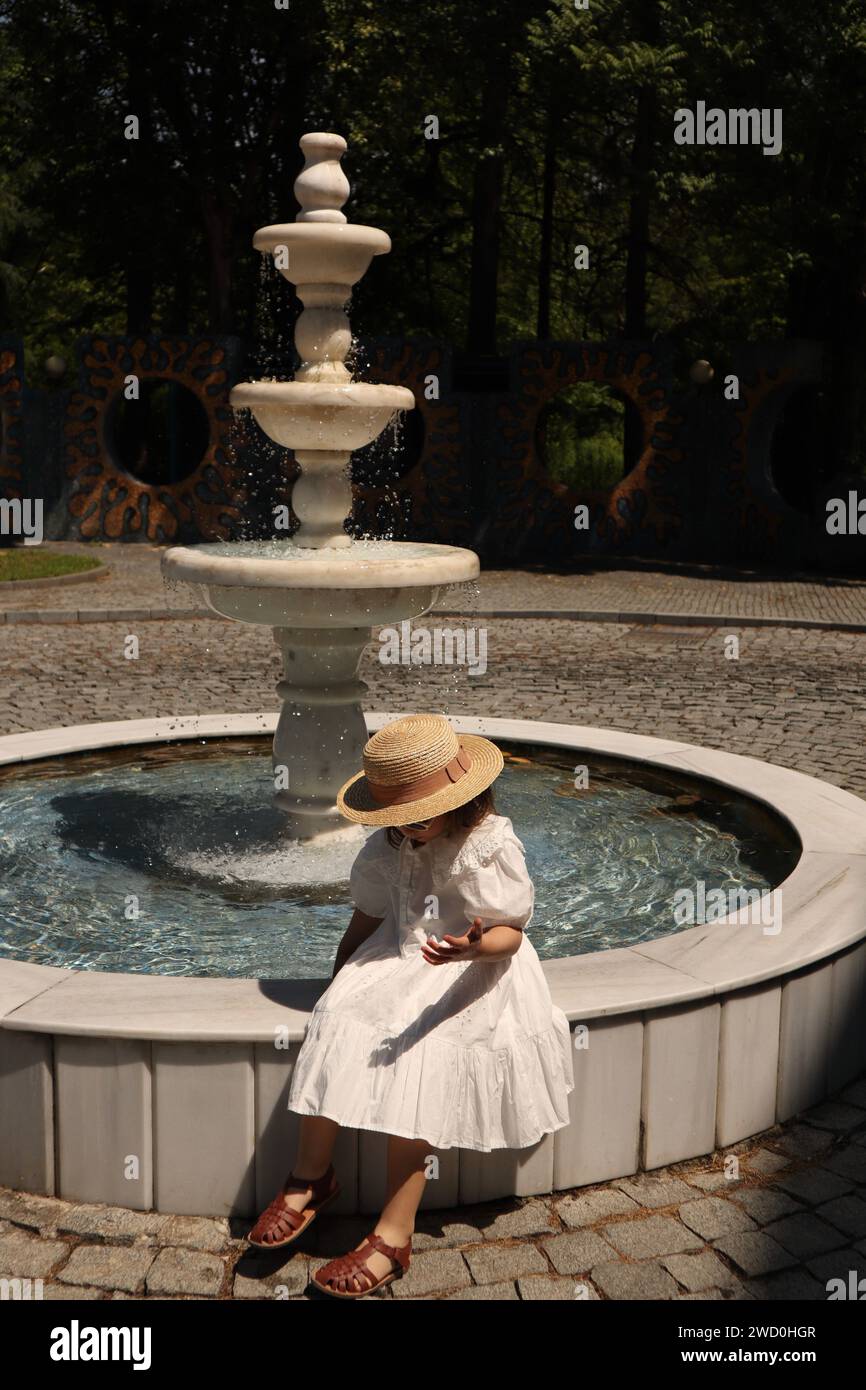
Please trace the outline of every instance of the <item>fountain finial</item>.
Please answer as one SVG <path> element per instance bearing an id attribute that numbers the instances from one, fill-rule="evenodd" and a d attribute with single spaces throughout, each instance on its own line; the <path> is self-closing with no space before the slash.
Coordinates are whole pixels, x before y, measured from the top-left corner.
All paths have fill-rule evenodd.
<path id="1" fill-rule="evenodd" d="M 296 222 L 346 223 L 347 218 L 340 210 L 350 194 L 350 185 L 339 161 L 347 149 L 347 143 L 339 134 L 315 131 L 301 137 L 299 144 L 306 161 L 294 184 L 295 196 L 302 209 L 295 217 Z"/>

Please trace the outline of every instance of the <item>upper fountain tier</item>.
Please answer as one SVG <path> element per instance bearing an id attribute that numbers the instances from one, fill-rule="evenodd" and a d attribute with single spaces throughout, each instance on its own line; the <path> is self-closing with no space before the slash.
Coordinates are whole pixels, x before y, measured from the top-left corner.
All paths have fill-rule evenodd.
<path id="1" fill-rule="evenodd" d="M 391 249 L 390 237 L 380 229 L 348 223 L 340 208 L 351 190 L 340 163 L 347 142 L 334 133 L 310 133 L 299 141 L 307 162 L 293 186 L 301 209 L 293 223 L 264 227 L 255 234 L 254 247 L 273 256 L 276 267 L 296 288 L 304 307 L 295 327 L 295 344 L 302 362 L 293 382 L 265 381 L 238 384 L 231 393 L 231 404 L 238 409 L 249 408 L 265 433 L 280 446 L 295 450 L 302 472 L 292 498 L 302 525 L 294 538 L 296 545 L 316 548 L 345 546 L 350 542 L 341 526 L 352 505 L 347 470 L 349 453 L 374 441 L 397 411 L 414 408 L 413 393 L 404 387 L 354 382 L 344 362 L 351 345 L 351 330 L 345 307 L 353 288 L 367 270 L 373 257 Z"/>

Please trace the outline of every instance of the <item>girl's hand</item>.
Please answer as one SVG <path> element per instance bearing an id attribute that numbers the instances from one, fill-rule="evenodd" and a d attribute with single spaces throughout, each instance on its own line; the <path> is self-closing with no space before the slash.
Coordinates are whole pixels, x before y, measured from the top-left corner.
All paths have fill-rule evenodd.
<path id="1" fill-rule="evenodd" d="M 469 930 L 464 936 L 445 935 L 441 942 L 429 937 L 422 949 L 424 959 L 434 965 L 443 964 L 457 960 L 463 961 L 478 958 L 481 954 L 479 946 L 483 933 L 482 919 L 475 918 Z"/>

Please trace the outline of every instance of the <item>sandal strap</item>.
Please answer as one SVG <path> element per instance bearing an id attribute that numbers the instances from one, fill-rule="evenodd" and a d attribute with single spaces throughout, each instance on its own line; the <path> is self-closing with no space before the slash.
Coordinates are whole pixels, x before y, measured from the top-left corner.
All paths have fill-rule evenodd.
<path id="1" fill-rule="evenodd" d="M 370 1247 L 378 1250 L 393 1261 L 397 1262 L 404 1271 L 408 1268 L 411 1252 L 411 1238 L 404 1247 L 398 1248 L 386 1243 L 380 1235 L 374 1231 L 366 1239 L 364 1250 Z"/>
<path id="2" fill-rule="evenodd" d="M 334 1180 L 333 1165 L 329 1165 L 328 1169 L 320 1178 L 314 1179 L 299 1178 L 292 1173 L 288 1175 L 281 1190 L 261 1215 L 251 1234 L 257 1239 L 265 1235 L 273 1235 L 280 1239 L 283 1233 L 295 1233 L 306 1223 L 307 1218 L 304 1214 L 286 1206 L 282 1198 L 292 1185 L 299 1187 L 311 1187 L 312 1193 L 307 1210 L 314 1208 L 331 1194 Z"/>
<path id="3" fill-rule="evenodd" d="M 339 1291 L 356 1292 L 353 1281 L 357 1280 L 361 1292 L 370 1292 L 378 1284 L 379 1278 L 370 1269 L 364 1257 L 366 1246 L 363 1250 L 351 1252 L 345 1256 L 339 1257 L 328 1266 L 327 1271 L 323 1273 L 323 1282 L 338 1285 Z M 373 1252 L 367 1251 L 367 1255 Z"/>
<path id="4" fill-rule="evenodd" d="M 304 1223 L 304 1218 L 301 1213 L 290 1208 L 286 1208 L 279 1197 L 274 1204 L 274 1216 L 277 1220 L 272 1222 L 272 1227 L 279 1224 L 281 1221 L 290 1226 L 292 1230 L 296 1230 Z"/>
<path id="5" fill-rule="evenodd" d="M 291 1232 L 296 1231 L 304 1222 L 303 1216 L 299 1213 L 284 1206 L 281 1195 L 277 1195 L 262 1214 L 254 1227 L 254 1231 L 258 1237 L 266 1234 L 279 1236 L 281 1227 L 286 1227 Z"/>
<path id="6" fill-rule="evenodd" d="M 366 1238 L 362 1247 L 335 1258 L 318 1272 L 319 1282 L 345 1285 L 343 1291 L 350 1292 L 352 1280 L 357 1278 L 363 1292 L 371 1292 L 386 1276 L 376 1276 L 369 1268 L 366 1261 L 375 1250 L 380 1251 L 405 1271 L 408 1267 L 411 1253 L 411 1240 L 401 1249 L 388 1244 L 375 1231 Z"/>
<path id="7" fill-rule="evenodd" d="M 320 1201 L 329 1194 L 333 1182 L 334 1174 L 333 1165 L 330 1163 L 325 1173 L 318 1178 L 314 1179 L 299 1177 L 293 1173 L 289 1174 L 285 1182 L 283 1192 L 292 1184 L 301 1187 L 310 1187 L 312 1191 L 311 1203 L 315 1203 Z"/>

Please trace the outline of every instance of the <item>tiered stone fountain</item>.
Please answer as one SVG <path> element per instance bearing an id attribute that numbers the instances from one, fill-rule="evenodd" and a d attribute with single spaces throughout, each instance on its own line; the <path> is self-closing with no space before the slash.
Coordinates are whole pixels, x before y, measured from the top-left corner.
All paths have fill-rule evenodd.
<path id="1" fill-rule="evenodd" d="M 353 540 L 342 527 L 353 503 L 348 467 L 351 453 L 376 439 L 397 412 L 415 407 L 414 396 L 405 387 L 354 382 L 344 362 L 352 342 L 346 303 L 374 256 L 388 252 L 392 243 L 384 230 L 348 223 L 341 209 L 351 190 L 340 163 L 347 146 L 339 134 L 310 133 L 299 140 L 306 162 L 293 187 L 301 209 L 294 223 L 263 227 L 254 236 L 254 247 L 267 254 L 297 290 L 304 307 L 296 326 L 295 341 L 302 363 L 293 382 L 266 380 L 236 385 L 229 397 L 235 410 L 250 410 L 262 429 L 275 443 L 293 451 L 302 471 L 293 488 L 292 507 L 301 524 L 290 541 L 212 544 L 167 550 L 162 563 L 166 576 L 204 586 L 207 604 L 221 615 L 244 622 L 270 625 L 282 655 L 283 675 L 277 687 L 283 705 L 274 740 L 276 799 L 288 816 L 288 834 L 302 840 L 317 838 L 345 825 L 335 806 L 336 791 L 360 767 L 367 734 L 360 702 L 366 688 L 356 672 L 373 625 L 398 623 L 425 613 L 436 601 L 440 586 L 477 577 L 480 562 L 472 551 L 442 545 Z"/>

